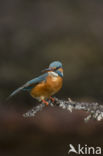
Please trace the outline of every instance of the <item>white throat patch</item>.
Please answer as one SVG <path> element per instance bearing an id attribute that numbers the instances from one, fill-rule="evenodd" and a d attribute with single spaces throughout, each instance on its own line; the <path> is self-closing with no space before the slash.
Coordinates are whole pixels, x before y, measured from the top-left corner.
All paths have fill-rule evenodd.
<path id="1" fill-rule="evenodd" d="M 58 77 L 58 74 L 54 72 L 49 72 L 47 73 L 51 76 Z"/>

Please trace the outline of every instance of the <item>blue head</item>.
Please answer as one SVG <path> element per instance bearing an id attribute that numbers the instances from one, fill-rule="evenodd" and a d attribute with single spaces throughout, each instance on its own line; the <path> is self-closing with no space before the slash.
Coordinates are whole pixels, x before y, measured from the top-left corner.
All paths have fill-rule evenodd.
<path id="1" fill-rule="evenodd" d="M 43 71 L 50 72 L 54 73 L 54 75 L 58 75 L 62 77 L 63 77 L 63 70 L 62 63 L 60 61 L 56 61 L 52 62 L 49 66 L 50 67 L 46 69 Z"/>
<path id="2" fill-rule="evenodd" d="M 62 68 L 62 63 L 58 61 L 56 61 L 52 62 L 49 66 L 51 68 L 59 68 L 57 69 Z"/>

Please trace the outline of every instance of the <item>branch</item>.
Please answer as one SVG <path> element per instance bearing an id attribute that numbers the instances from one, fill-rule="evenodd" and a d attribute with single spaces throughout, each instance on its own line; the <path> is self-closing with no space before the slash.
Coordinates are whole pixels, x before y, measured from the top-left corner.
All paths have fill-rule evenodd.
<path id="1" fill-rule="evenodd" d="M 103 105 L 101 105 L 95 102 L 91 103 L 85 102 L 79 102 L 73 101 L 69 98 L 68 100 L 61 100 L 57 98 L 55 98 L 55 102 L 53 104 L 50 100 L 49 102 L 50 106 L 54 107 L 55 106 L 61 107 L 62 109 L 66 109 L 70 111 L 71 113 L 73 109 L 74 110 L 82 110 L 86 112 L 89 112 L 89 115 L 83 120 L 86 122 L 90 120 L 90 119 L 94 119 L 98 121 L 101 121 L 103 118 Z M 46 105 L 42 103 L 38 105 L 39 106 L 34 107 L 26 113 L 22 115 L 24 116 L 22 117 L 33 117 L 35 116 L 37 112 L 41 111 L 45 106 Z"/>

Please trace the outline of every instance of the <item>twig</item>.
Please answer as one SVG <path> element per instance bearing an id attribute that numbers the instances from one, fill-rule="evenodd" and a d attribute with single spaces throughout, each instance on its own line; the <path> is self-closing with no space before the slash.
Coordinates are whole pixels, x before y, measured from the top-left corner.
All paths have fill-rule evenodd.
<path id="1" fill-rule="evenodd" d="M 45 108 L 45 104 L 42 103 L 40 104 L 39 105 L 34 107 L 30 110 L 24 114 L 23 113 L 23 117 L 31 117 L 35 116 L 35 114 L 43 109 L 44 106 Z"/>
<path id="2" fill-rule="evenodd" d="M 103 105 L 101 105 L 96 102 L 91 103 L 85 102 L 80 102 L 72 101 L 69 97 L 68 100 L 61 100 L 57 98 L 55 98 L 55 102 L 53 104 L 50 100 L 49 102 L 50 106 L 53 106 L 51 107 L 56 106 L 63 108 L 61 109 L 66 109 L 70 111 L 71 113 L 73 109 L 76 110 L 82 110 L 88 112 L 89 112 L 89 115 L 83 120 L 86 122 L 90 120 L 90 119 L 94 119 L 98 121 L 101 121 L 103 118 Z M 39 106 L 34 107 L 26 113 L 24 115 L 23 113 L 23 117 L 31 117 L 35 116 L 36 113 L 42 110 L 43 107 L 45 107 L 45 104 L 42 103 L 38 105 Z"/>

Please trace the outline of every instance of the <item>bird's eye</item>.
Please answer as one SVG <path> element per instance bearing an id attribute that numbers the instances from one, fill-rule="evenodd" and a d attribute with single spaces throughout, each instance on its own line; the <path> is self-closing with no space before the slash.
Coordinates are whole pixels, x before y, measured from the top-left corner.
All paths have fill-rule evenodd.
<path id="1" fill-rule="evenodd" d="M 60 65 L 59 67 L 56 67 L 56 71 L 57 70 L 62 67 L 60 67 Z"/>

